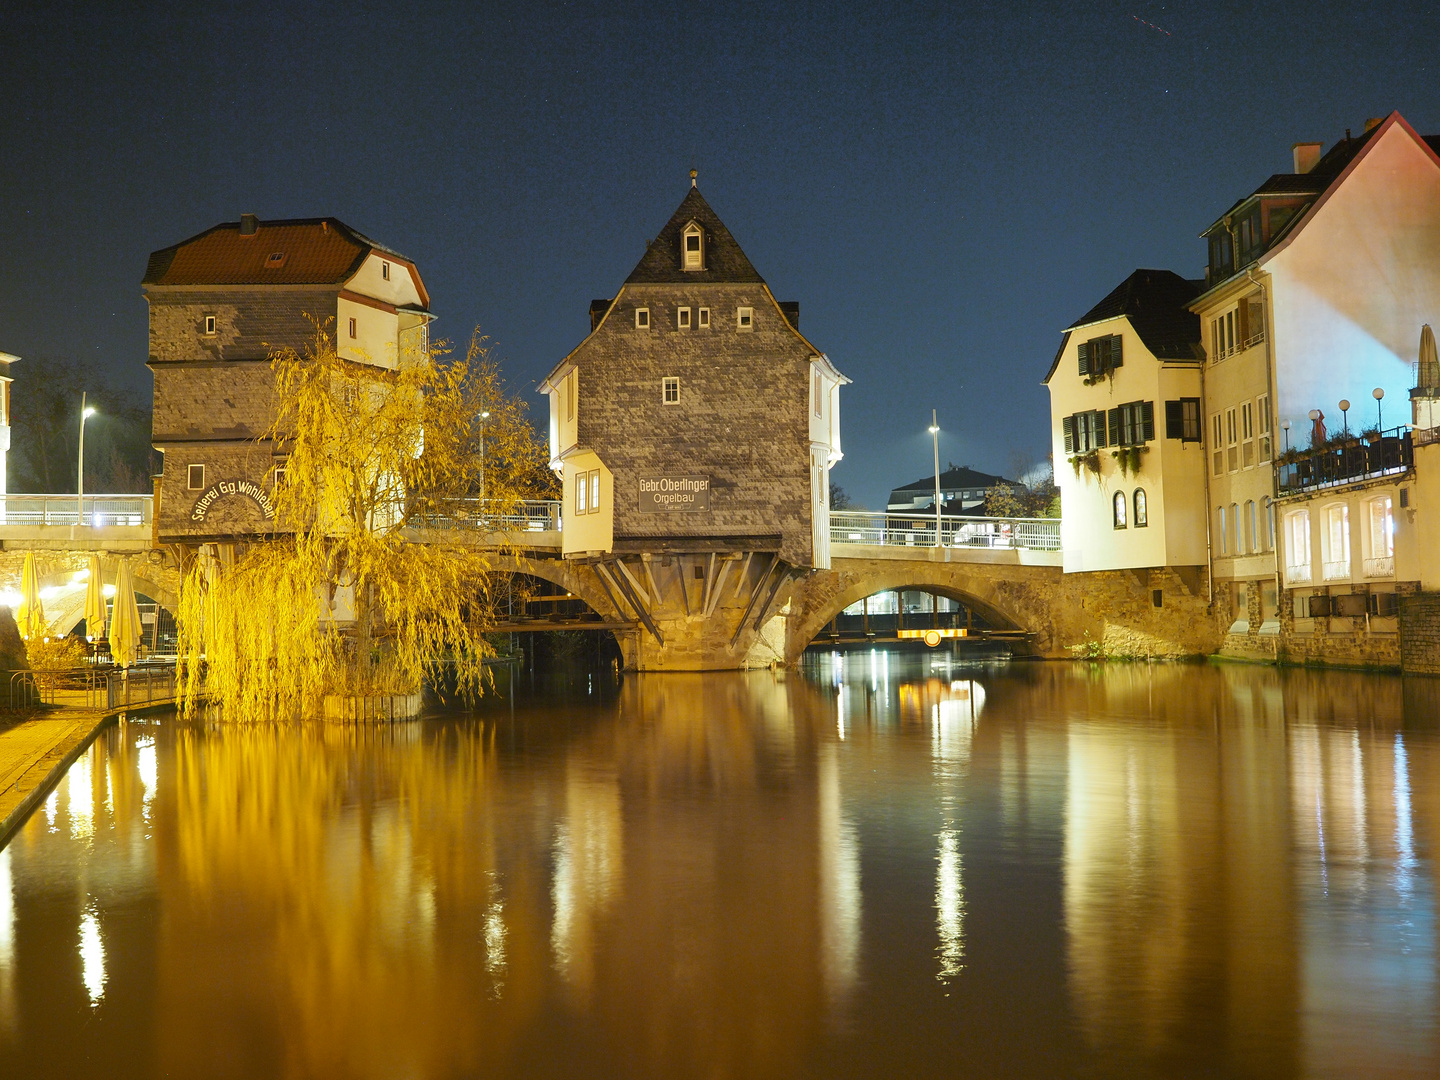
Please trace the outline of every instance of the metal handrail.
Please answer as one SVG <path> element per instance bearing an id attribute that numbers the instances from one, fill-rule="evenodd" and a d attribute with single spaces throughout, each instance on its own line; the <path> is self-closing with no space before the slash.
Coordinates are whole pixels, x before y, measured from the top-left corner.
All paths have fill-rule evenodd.
<path id="1" fill-rule="evenodd" d="M 559 532 L 562 527 L 561 502 L 557 500 L 521 500 L 513 502 L 498 502 L 464 499 L 448 514 L 416 514 L 411 519 L 411 524 L 434 527 L 476 529 L 488 531 Z"/>
<path id="2" fill-rule="evenodd" d="M 1060 550 L 1060 518 L 983 517 L 941 517 L 940 547 L 953 547 L 1050 550 Z M 936 520 L 934 515 L 853 511 L 830 511 L 830 543 L 881 546 L 936 546 Z"/>
<path id="3" fill-rule="evenodd" d="M 0 494 L 0 526 L 73 526 L 77 524 L 96 527 L 123 526 L 148 526 L 153 518 L 154 495 L 89 495 L 85 496 L 57 494 Z"/>
<path id="4" fill-rule="evenodd" d="M 1402 426 L 1386 430 L 1375 440 L 1363 444 L 1358 436 L 1338 445 L 1330 445 L 1308 451 L 1287 453 L 1286 459 L 1276 462 L 1278 489 L 1282 495 L 1307 490 L 1342 485 L 1385 475 L 1407 471 L 1413 464 L 1413 437 L 1408 428 Z"/>

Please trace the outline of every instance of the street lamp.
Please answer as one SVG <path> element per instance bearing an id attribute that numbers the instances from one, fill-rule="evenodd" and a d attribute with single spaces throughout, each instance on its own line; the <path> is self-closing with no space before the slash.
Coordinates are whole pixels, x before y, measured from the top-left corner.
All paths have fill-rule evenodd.
<path id="1" fill-rule="evenodd" d="M 1348 399 L 1341 399 L 1338 404 L 1342 411 L 1342 433 L 1348 436 L 1348 409 L 1351 404 Z"/>
<path id="2" fill-rule="evenodd" d="M 928 429 L 932 436 L 934 447 L 935 491 L 936 526 L 936 547 L 941 546 L 941 509 L 940 476 L 938 449 L 938 437 L 939 429 L 936 411 L 932 408 L 932 424 Z"/>
<path id="3" fill-rule="evenodd" d="M 1281 426 L 1284 433 L 1285 445 L 1285 449 L 1288 453 L 1289 447 L 1289 432 L 1291 428 L 1291 422 L 1288 418 L 1281 421 Z"/>
<path id="4" fill-rule="evenodd" d="M 82 409 L 80 421 L 78 455 L 77 482 L 78 495 L 77 504 L 77 526 L 83 524 L 83 473 L 84 437 L 85 421 L 97 410 L 86 405 L 86 393 L 82 391 Z"/>
<path id="5" fill-rule="evenodd" d="M 490 414 L 489 411 L 482 411 L 480 415 L 482 425 L 480 437 L 480 489 L 481 511 L 483 515 L 483 505 L 485 494 L 485 437 L 486 423 Z"/>
<path id="6" fill-rule="evenodd" d="M 1377 433 L 1383 429 L 1383 416 L 1381 403 L 1385 395 L 1384 388 L 1378 387 L 1372 390 L 1372 395 L 1377 403 Z"/>

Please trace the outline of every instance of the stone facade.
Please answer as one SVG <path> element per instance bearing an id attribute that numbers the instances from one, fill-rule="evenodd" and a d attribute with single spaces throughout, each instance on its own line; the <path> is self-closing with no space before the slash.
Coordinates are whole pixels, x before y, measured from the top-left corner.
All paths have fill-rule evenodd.
<path id="1" fill-rule="evenodd" d="M 1440 593 L 1416 593 L 1400 600 L 1400 638 L 1401 668 L 1407 674 L 1440 675 Z"/>
<path id="2" fill-rule="evenodd" d="M 146 291 L 150 304 L 150 333 L 149 354 L 152 364 L 168 362 L 264 360 L 278 347 L 300 347 L 314 340 L 317 323 L 332 334 L 340 289 L 279 285 L 250 287 L 222 286 L 211 288 L 193 286 L 169 292 L 152 288 Z M 206 334 L 206 317 L 215 318 L 215 331 Z"/>

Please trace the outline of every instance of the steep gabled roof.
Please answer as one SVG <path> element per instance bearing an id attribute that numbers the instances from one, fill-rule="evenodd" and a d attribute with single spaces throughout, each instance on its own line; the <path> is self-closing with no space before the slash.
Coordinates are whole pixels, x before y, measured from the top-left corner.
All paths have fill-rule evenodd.
<path id="1" fill-rule="evenodd" d="M 640 261 L 626 280 L 626 284 L 639 283 L 764 283 L 734 238 L 696 188 L 692 186 L 671 218 L 654 241 L 650 243 Z M 704 231 L 704 271 L 686 271 L 681 268 L 681 233 L 693 219 Z"/>
<path id="2" fill-rule="evenodd" d="M 242 234 L 240 222 L 225 222 L 177 244 L 151 253 L 142 285 L 342 284 L 350 279 L 373 251 L 383 253 L 413 268 L 408 259 L 332 218 L 257 221 L 254 234 Z M 278 265 L 267 265 L 270 255 L 279 253 L 285 257 Z M 416 275 L 416 283 L 423 298 L 425 292 Z"/>
<path id="3" fill-rule="evenodd" d="M 1043 381 L 1048 382 L 1056 369 L 1073 332 L 1083 327 L 1118 317 L 1125 317 L 1147 348 L 1157 359 L 1193 361 L 1201 357 L 1200 319 L 1187 307 L 1202 290 L 1204 283 L 1185 279 L 1171 271 L 1155 269 L 1138 269 L 1066 330 L 1054 360 Z"/>
<path id="4" fill-rule="evenodd" d="M 940 474 L 940 486 L 942 491 L 983 489 L 999 484 L 1015 485 L 1015 482 L 997 475 L 983 473 L 968 467 L 956 467 L 952 466 Z M 910 493 L 933 496 L 935 488 L 935 475 L 932 473 L 907 485 L 893 489 L 890 494 L 890 502 L 904 501 L 895 497 Z"/>

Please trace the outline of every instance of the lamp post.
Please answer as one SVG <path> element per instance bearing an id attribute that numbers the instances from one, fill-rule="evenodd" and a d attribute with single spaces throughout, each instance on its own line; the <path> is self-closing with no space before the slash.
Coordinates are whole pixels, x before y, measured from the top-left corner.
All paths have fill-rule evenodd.
<path id="1" fill-rule="evenodd" d="M 95 412 L 95 408 L 86 406 L 86 393 L 82 391 L 82 409 L 80 421 L 78 453 L 77 484 L 78 495 L 77 504 L 77 526 L 83 525 L 83 475 L 84 437 L 85 421 Z"/>
<path id="2" fill-rule="evenodd" d="M 482 423 L 480 438 L 480 488 L 481 510 L 483 515 L 483 503 L 485 496 L 485 439 L 486 425 L 490 414 L 489 411 L 482 411 L 480 415 Z"/>
<path id="3" fill-rule="evenodd" d="M 942 546 L 941 529 L 941 514 L 940 475 L 938 451 L 938 434 L 939 430 L 936 411 L 932 409 L 932 425 L 928 428 L 932 436 L 934 448 L 935 490 L 936 525 L 936 547 Z"/>
<path id="4" fill-rule="evenodd" d="M 1383 430 L 1383 415 L 1381 403 L 1385 395 L 1384 388 L 1378 387 L 1372 390 L 1372 395 L 1377 403 L 1377 433 Z"/>
<path id="5" fill-rule="evenodd" d="M 1342 433 L 1348 436 L 1348 410 L 1350 403 L 1348 399 L 1341 399 L 1338 404 L 1342 411 Z"/>
<path id="6" fill-rule="evenodd" d="M 1289 433 L 1291 426 L 1290 420 L 1286 419 L 1281 421 L 1281 426 L 1284 433 L 1285 445 L 1286 453 L 1289 449 Z"/>

